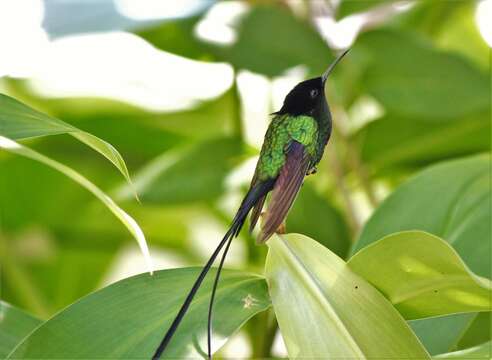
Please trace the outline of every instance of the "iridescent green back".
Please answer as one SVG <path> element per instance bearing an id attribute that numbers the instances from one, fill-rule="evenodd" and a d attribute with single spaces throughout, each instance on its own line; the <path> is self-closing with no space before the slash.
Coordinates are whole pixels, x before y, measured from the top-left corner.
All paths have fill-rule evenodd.
<path id="1" fill-rule="evenodd" d="M 297 116 L 282 115 L 274 117 L 266 133 L 256 170 L 255 178 L 259 180 L 265 180 L 277 177 L 286 159 L 285 151 L 288 144 L 293 140 L 297 141 L 305 146 L 307 151 L 314 159 L 316 156 L 318 133 L 318 128 L 317 123 L 314 118 L 307 116 Z"/>

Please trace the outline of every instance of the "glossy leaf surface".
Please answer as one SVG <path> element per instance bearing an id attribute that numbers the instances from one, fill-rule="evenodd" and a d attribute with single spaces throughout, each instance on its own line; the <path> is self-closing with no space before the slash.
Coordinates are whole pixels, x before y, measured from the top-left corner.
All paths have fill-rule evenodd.
<path id="1" fill-rule="evenodd" d="M 353 271 L 368 281 L 381 291 L 395 306 L 406 319 L 413 319 L 437 316 L 455 313 L 483 311 L 491 311 L 492 286 L 490 280 L 478 277 L 469 270 L 449 244 L 437 237 L 424 232 L 414 231 L 408 231 L 390 235 L 364 248 L 349 260 L 348 265 Z"/>
<path id="2" fill-rule="evenodd" d="M 269 249 L 266 266 L 266 274 L 274 308 L 284 340 L 291 358 L 408 358 L 427 359 L 428 355 L 408 326 L 391 304 L 381 293 L 359 276 L 352 272 L 343 260 L 314 240 L 298 234 L 290 234 L 283 236 L 274 236 L 268 241 Z"/>
<path id="3" fill-rule="evenodd" d="M 159 271 L 153 275 L 143 274 L 120 281 L 81 299 L 46 322 L 33 333 L 11 354 L 12 358 L 150 358 L 163 337 L 200 270 L 199 268 L 183 268 Z M 222 274 L 214 309 L 214 349 L 219 348 L 244 322 L 255 314 L 266 309 L 270 306 L 265 280 L 260 276 L 225 270 Z M 197 295 L 165 354 L 164 358 L 199 357 L 206 353 L 206 334 L 207 312 L 214 272 L 212 270 Z"/>
<path id="4" fill-rule="evenodd" d="M 14 348 L 20 341 L 39 325 L 42 321 L 11 305 L 0 300 L 0 358 L 5 358 Z"/>

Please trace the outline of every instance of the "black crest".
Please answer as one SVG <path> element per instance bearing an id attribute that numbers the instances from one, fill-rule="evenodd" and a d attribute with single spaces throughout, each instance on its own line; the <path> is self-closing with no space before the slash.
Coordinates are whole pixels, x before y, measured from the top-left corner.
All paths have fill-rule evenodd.
<path id="1" fill-rule="evenodd" d="M 326 101 L 324 89 L 324 83 L 321 77 L 314 78 L 304 81 L 296 85 L 288 94 L 285 98 L 282 108 L 273 114 L 287 114 L 295 116 L 302 115 L 313 115 L 316 109 L 321 108 Z"/>

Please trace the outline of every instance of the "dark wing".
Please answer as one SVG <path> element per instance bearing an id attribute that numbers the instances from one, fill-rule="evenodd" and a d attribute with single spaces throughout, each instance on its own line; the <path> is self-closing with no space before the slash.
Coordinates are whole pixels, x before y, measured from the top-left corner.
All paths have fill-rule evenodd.
<path id="1" fill-rule="evenodd" d="M 310 166 L 311 158 L 302 144 L 296 141 L 292 141 L 289 145 L 286 155 L 286 161 L 280 172 L 278 177 L 274 185 L 271 197 L 265 217 L 262 229 L 257 240 L 258 243 L 264 243 L 276 231 L 286 217 L 289 210 L 292 205 L 303 182 L 305 176 Z"/>

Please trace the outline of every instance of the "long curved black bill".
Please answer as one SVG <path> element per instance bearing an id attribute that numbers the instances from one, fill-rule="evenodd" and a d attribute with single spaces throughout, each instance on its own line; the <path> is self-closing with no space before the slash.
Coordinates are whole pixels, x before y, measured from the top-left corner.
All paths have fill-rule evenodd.
<path id="1" fill-rule="evenodd" d="M 338 63 L 350 50 L 350 48 L 349 48 L 339 55 L 329 66 L 322 76 L 322 80 L 323 84 L 325 83 L 329 75 Z"/>

